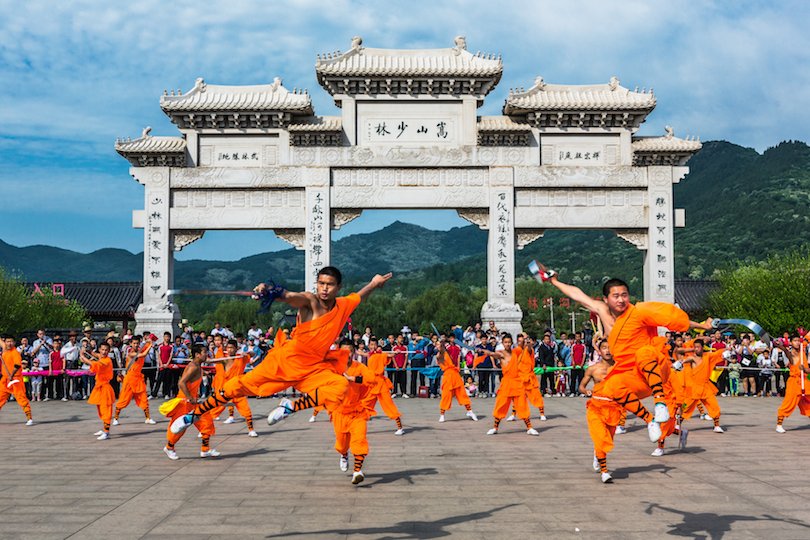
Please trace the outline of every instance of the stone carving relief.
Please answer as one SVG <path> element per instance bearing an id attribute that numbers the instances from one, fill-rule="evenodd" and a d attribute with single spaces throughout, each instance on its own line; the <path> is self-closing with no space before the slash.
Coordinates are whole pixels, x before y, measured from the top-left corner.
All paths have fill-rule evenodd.
<path id="1" fill-rule="evenodd" d="M 518 229 L 516 232 L 516 249 L 521 250 L 527 245 L 540 238 L 546 233 L 545 229 Z"/>
<path id="2" fill-rule="evenodd" d="M 171 187 L 176 189 L 237 188 L 286 187 L 306 187 L 306 176 L 300 167 L 292 167 L 280 166 L 278 167 L 243 168 L 198 167 L 194 168 L 172 169 Z"/>
<path id="3" fill-rule="evenodd" d="M 672 169 L 668 166 L 652 166 L 648 168 L 649 172 L 649 183 L 650 187 L 665 187 L 672 184 Z"/>
<path id="4" fill-rule="evenodd" d="M 445 170 L 429 169 L 338 169 L 331 172 L 334 187 L 367 186 L 410 187 L 453 187 L 457 186 L 472 187 L 480 187 L 485 186 L 490 175 L 487 170 L 470 168 L 466 169 L 449 169 Z"/>
<path id="5" fill-rule="evenodd" d="M 267 189 L 260 190 L 173 190 L 173 208 L 254 208 L 272 207 L 277 208 L 304 208 L 304 190 L 298 189 Z"/>
<path id="6" fill-rule="evenodd" d="M 535 206 L 546 207 L 550 206 L 571 207 L 589 207 L 622 206 L 644 207 L 646 203 L 647 192 L 643 190 L 596 190 L 570 189 L 565 190 L 557 189 L 517 189 L 515 198 L 516 206 Z"/>
<path id="7" fill-rule="evenodd" d="M 459 217 L 479 227 L 479 229 L 486 230 L 489 228 L 489 210 L 485 208 L 479 209 L 457 210 Z"/>
<path id="8" fill-rule="evenodd" d="M 365 166 L 411 166 L 415 167 L 464 166 L 483 166 L 498 164 L 503 166 L 520 165 L 539 165 L 539 158 L 536 148 L 482 147 L 464 145 L 444 148 L 434 146 L 416 147 L 408 146 L 390 147 L 358 146 L 339 148 L 290 148 L 290 157 L 292 165 L 356 167 L 360 165 Z"/>
<path id="9" fill-rule="evenodd" d="M 298 250 L 304 250 L 305 246 L 305 229 L 274 229 L 274 233 L 281 239 L 287 242 L 293 246 Z"/>
<path id="10" fill-rule="evenodd" d="M 575 167 L 555 166 L 523 167 L 517 166 L 515 170 L 515 187 L 647 187 L 647 179 L 644 169 L 628 166 L 606 167 Z"/>
<path id="11" fill-rule="evenodd" d="M 648 232 L 643 230 L 633 230 L 617 229 L 615 232 L 617 236 L 632 244 L 640 250 L 648 250 Z"/>
<path id="12" fill-rule="evenodd" d="M 174 230 L 174 251 L 179 252 L 186 246 L 202 238 L 206 230 Z"/>
<path id="13" fill-rule="evenodd" d="M 360 216 L 363 210 L 355 209 L 341 209 L 339 210 L 333 210 L 332 213 L 331 225 L 332 229 L 337 230 L 341 228 L 344 225 L 352 221 Z"/>

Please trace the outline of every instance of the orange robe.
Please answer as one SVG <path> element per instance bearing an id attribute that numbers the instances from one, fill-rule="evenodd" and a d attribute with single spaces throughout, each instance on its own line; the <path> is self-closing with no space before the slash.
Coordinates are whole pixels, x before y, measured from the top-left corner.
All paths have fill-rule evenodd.
<path id="1" fill-rule="evenodd" d="M 368 408 L 367 394 L 376 384 L 376 377 L 370 369 L 361 363 L 352 361 L 346 371 L 349 376 L 362 376 L 362 383 L 349 382 L 348 389 L 342 402 L 332 411 L 332 420 L 336 438 L 335 450 L 343 456 L 350 450 L 354 456 L 369 454 L 369 447 L 367 436 L 367 423 L 369 418 L 375 414 L 373 407 Z"/>
<path id="2" fill-rule="evenodd" d="M 99 418 L 102 420 L 106 431 L 108 431 L 112 416 L 112 411 L 115 400 L 115 394 L 110 382 L 114 375 L 112 358 L 107 357 L 103 357 L 95 361 L 92 361 L 90 365 L 90 372 L 95 374 L 95 385 L 88 399 L 88 404 L 96 405 Z"/>
<path id="3" fill-rule="evenodd" d="M 777 412 L 779 424 L 785 418 L 791 415 L 798 405 L 801 415 L 810 416 L 810 399 L 807 395 L 809 390 L 810 381 L 807 380 L 807 375 L 801 370 L 800 366 L 807 367 L 808 363 L 804 350 L 805 345 L 803 342 L 800 357 L 800 364 L 795 364 L 791 363 L 789 367 L 789 376 L 786 383 L 785 396 Z"/>
<path id="4" fill-rule="evenodd" d="M 135 360 L 127 371 L 125 376 L 121 385 L 119 397 L 116 407 L 119 411 L 127 407 L 132 400 L 134 399 L 137 406 L 145 410 L 148 410 L 148 399 L 146 391 L 146 386 L 142 370 L 145 361 L 145 357 L 140 357 Z M 145 347 L 140 350 L 138 354 L 140 354 L 144 351 Z"/>
<path id="5" fill-rule="evenodd" d="M 382 353 L 373 353 L 368 358 L 368 367 L 375 377 L 375 383 L 373 387 L 369 388 L 366 399 L 366 406 L 370 409 L 374 409 L 378 401 L 385 415 L 394 421 L 401 416 L 401 415 L 391 396 L 391 391 L 393 384 L 389 377 L 385 377 L 385 368 L 389 361 L 389 355 Z"/>
<path id="6" fill-rule="evenodd" d="M 195 406 L 186 401 L 187 396 L 179 389 L 177 397 L 182 400 L 167 415 L 170 421 L 167 430 L 167 441 L 172 448 L 181 438 L 186 431 L 177 434 L 171 433 L 170 425 L 178 418 L 194 411 Z M 208 444 L 211 436 L 215 433 L 213 418 L 210 411 L 195 417 L 194 425 L 203 436 L 202 447 L 202 451 L 210 450 Z M 196 381 L 188 383 L 188 388 L 191 394 L 190 398 L 198 398 L 202 377 Z"/>
<path id="7" fill-rule="evenodd" d="M 0 378 L 0 409 L 6 404 L 10 396 L 13 395 L 17 403 L 23 410 L 30 420 L 31 410 L 29 401 L 26 395 L 25 386 L 23 382 L 22 369 L 22 359 L 20 353 L 15 349 L 13 349 L 2 353 L 2 361 L 5 367 Z M 7 378 L 16 370 L 18 370 L 11 379 Z M 16 381 L 10 387 L 8 386 L 11 381 Z"/>
<path id="8" fill-rule="evenodd" d="M 514 402 L 515 411 L 518 417 L 525 420 L 529 418 L 530 414 L 524 384 L 524 380 L 521 374 L 520 363 L 524 361 L 524 351 L 520 348 L 513 348 L 511 351 L 511 360 L 505 365 L 502 364 L 502 375 L 493 410 L 493 417 L 498 420 L 503 419 L 508 412 L 510 403 Z"/>
<path id="9" fill-rule="evenodd" d="M 706 406 L 707 413 L 711 418 L 715 419 L 719 418 L 721 412 L 719 404 L 716 398 L 717 389 L 710 378 L 715 366 L 723 362 L 723 355 L 724 349 L 710 352 L 704 352 L 700 363 L 692 368 L 692 398 L 685 408 L 683 415 L 684 419 L 689 419 L 697 406 L 699 402 Z"/>
<path id="10" fill-rule="evenodd" d="M 523 353 L 519 366 L 520 375 L 523 381 L 524 390 L 528 402 L 539 409 L 542 415 L 544 415 L 544 400 L 536 373 L 534 371 L 535 362 L 534 351 L 530 348 L 526 348 Z"/>
<path id="11" fill-rule="evenodd" d="M 611 353 L 614 359 L 615 365 L 608 375 L 608 379 L 623 373 L 634 371 L 637 364 L 636 353 L 641 347 L 651 344 L 653 339 L 658 336 L 658 327 L 661 326 L 677 332 L 686 332 L 690 326 L 689 316 L 682 310 L 671 304 L 659 302 L 641 302 L 631 306 L 616 320 L 608 338 Z"/>
<path id="12" fill-rule="evenodd" d="M 466 407 L 471 405 L 470 398 L 466 393 L 463 381 L 460 375 L 459 367 L 455 363 L 446 351 L 443 358 L 439 365 L 443 372 L 441 387 L 440 409 L 443 411 L 449 410 L 452 404 L 453 396 L 459 404 Z"/>
<path id="13" fill-rule="evenodd" d="M 243 375 L 248 362 L 248 355 L 241 355 L 237 358 L 233 359 L 230 366 L 226 370 L 223 363 L 217 363 L 215 376 L 212 382 L 212 391 L 218 391 L 223 388 L 224 384 L 231 379 L 239 377 Z M 247 397 L 238 397 L 231 400 L 232 404 L 239 412 L 244 418 L 252 420 L 252 412 L 248 402 Z M 226 406 L 219 406 L 211 410 L 212 418 L 217 418 L 224 410 Z M 215 358 L 221 358 L 225 355 L 218 350 L 215 354 Z M 233 410 L 231 407 L 229 411 L 229 416 L 233 416 Z"/>
<path id="14" fill-rule="evenodd" d="M 357 293 L 337 298 L 334 308 L 319 318 L 304 322 L 298 322 L 289 339 L 277 344 L 269 351 L 262 362 L 245 375 L 227 381 L 223 388 L 226 399 L 251 395 L 272 395 L 291 386 L 304 393 L 317 398 L 315 405 L 324 405 L 330 412 L 340 404 L 346 392 L 348 383 L 344 376 L 330 367 L 325 359 L 332 345 L 361 299 Z"/>

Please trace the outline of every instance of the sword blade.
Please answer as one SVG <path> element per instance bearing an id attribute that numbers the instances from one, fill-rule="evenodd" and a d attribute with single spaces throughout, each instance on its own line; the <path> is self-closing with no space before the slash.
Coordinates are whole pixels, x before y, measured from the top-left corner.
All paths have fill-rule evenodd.
<path id="1" fill-rule="evenodd" d="M 234 296 L 252 296 L 254 295 L 253 291 L 235 290 L 224 290 L 202 289 L 168 289 L 163 296 L 168 297 L 179 295 L 211 295 Z"/>

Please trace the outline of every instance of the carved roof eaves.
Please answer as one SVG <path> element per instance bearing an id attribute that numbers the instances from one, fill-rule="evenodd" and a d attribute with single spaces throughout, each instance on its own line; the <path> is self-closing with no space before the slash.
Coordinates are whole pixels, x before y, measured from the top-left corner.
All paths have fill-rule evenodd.
<path id="1" fill-rule="evenodd" d="M 306 91 L 295 89 L 291 91 L 283 87 L 279 78 L 275 79 L 273 83 L 262 85 L 232 86 L 206 84 L 202 78 L 198 78 L 193 88 L 185 93 L 165 93 L 160 99 L 160 106 L 167 114 L 191 112 L 197 113 L 216 112 L 257 112 L 280 111 L 303 115 L 313 115 L 313 109 L 310 96 Z"/>
<path id="2" fill-rule="evenodd" d="M 633 91 L 621 86 L 614 76 L 608 84 L 582 85 L 569 85 L 547 84 L 539 76 L 532 87 L 527 90 L 514 88 L 507 97 L 503 110 L 504 114 L 517 115 L 540 111 L 630 111 L 648 113 L 653 110 L 656 104 L 656 99 L 652 90 Z"/>

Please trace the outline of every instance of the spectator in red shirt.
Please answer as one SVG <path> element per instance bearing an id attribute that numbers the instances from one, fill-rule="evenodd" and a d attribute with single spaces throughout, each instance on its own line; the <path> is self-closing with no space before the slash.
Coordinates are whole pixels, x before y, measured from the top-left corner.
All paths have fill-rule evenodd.
<path id="1" fill-rule="evenodd" d="M 52 381 L 53 394 L 55 399 L 60 399 L 67 402 L 66 392 L 66 375 L 64 374 L 65 364 L 64 357 L 61 352 L 62 342 L 61 338 L 55 337 L 53 340 L 53 350 L 50 354 L 49 375 Z"/>
<path id="2" fill-rule="evenodd" d="M 407 393 L 406 387 L 407 379 L 407 354 L 408 348 L 404 344 L 404 337 L 400 334 L 396 339 L 396 344 L 392 347 L 392 351 L 398 354 L 393 355 L 389 366 L 394 368 L 391 378 L 393 383 L 393 393 L 406 398 L 410 397 Z"/>
<path id="3" fill-rule="evenodd" d="M 585 367 L 586 348 L 582 340 L 582 334 L 578 332 L 575 335 L 575 341 L 571 348 L 571 362 L 572 368 L 570 380 L 570 389 L 569 396 L 580 395 L 578 391 L 583 375 Z"/>
<path id="4" fill-rule="evenodd" d="M 163 341 L 158 348 L 158 369 L 156 387 L 162 389 L 163 397 L 168 399 L 171 395 L 171 391 L 173 384 L 173 377 L 176 371 L 170 368 L 174 346 L 172 342 L 172 335 L 168 332 L 164 332 Z"/>

